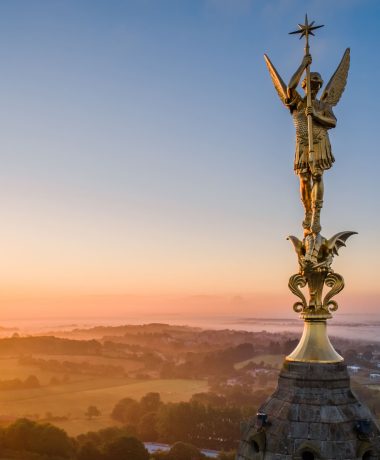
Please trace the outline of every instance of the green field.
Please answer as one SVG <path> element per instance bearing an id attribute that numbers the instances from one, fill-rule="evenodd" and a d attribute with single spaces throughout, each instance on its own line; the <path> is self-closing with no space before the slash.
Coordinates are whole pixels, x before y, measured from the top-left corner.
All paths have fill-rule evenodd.
<path id="1" fill-rule="evenodd" d="M 262 354 L 264 355 L 259 355 L 252 358 L 235 364 L 234 366 L 236 370 L 242 369 L 243 368 L 250 363 L 261 364 L 259 363 L 263 362 L 266 364 L 270 364 L 272 366 L 276 368 L 280 368 L 281 367 L 285 357 L 284 356 L 284 355 Z"/>
<path id="2" fill-rule="evenodd" d="M 91 430 L 97 430 L 116 423 L 110 419 L 110 413 L 117 402 L 122 398 L 130 397 L 138 400 L 148 392 L 159 392 L 163 401 L 169 401 L 176 402 L 189 400 L 194 393 L 207 391 L 208 387 L 207 382 L 203 380 L 139 380 L 120 377 L 94 376 L 70 374 L 70 382 L 53 385 L 48 385 L 52 377 L 62 378 L 62 373 L 41 370 L 34 366 L 18 365 L 18 358 L 9 357 L 0 359 L 1 380 L 19 379 L 24 380 L 31 375 L 35 375 L 41 383 L 41 387 L 32 389 L 24 389 L 0 391 L 1 419 L 10 420 L 17 417 L 26 417 L 42 420 L 46 418 L 46 414 L 50 413 L 55 417 L 68 417 L 65 421 L 52 420 L 52 423 L 65 429 L 70 435 L 74 435 Z M 138 369 L 142 365 L 136 361 L 98 357 L 60 355 L 62 356 L 40 356 L 45 359 L 63 360 L 80 362 L 85 361 L 96 364 L 122 365 L 126 371 Z M 96 405 L 103 415 L 92 420 L 88 420 L 84 415 L 89 405 Z"/>
<path id="3" fill-rule="evenodd" d="M 128 397 L 139 399 L 148 392 L 159 392 L 163 401 L 169 401 L 176 402 L 189 400 L 193 393 L 207 391 L 208 386 L 205 380 L 134 380 L 110 378 L 97 379 L 77 381 L 62 385 L 50 386 L 29 390 L 0 391 L 1 415 L 5 417 L 22 417 L 26 416 L 43 419 L 48 411 L 55 416 L 66 416 L 69 420 L 60 422 L 54 421 L 54 424 L 65 429 L 70 435 L 74 435 L 91 430 L 95 430 L 115 424 L 109 416 L 115 404 L 122 398 Z M 84 414 L 89 405 L 96 405 L 103 415 L 95 420 L 87 420 Z"/>

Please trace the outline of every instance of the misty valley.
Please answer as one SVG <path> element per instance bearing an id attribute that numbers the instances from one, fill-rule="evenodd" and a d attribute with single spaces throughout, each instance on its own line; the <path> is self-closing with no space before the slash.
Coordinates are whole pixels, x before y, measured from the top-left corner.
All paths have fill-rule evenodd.
<path id="1" fill-rule="evenodd" d="M 1 459 L 71 459 L 86 460 L 127 458 L 140 459 L 166 459 L 207 458 L 232 459 L 240 435 L 239 428 L 241 421 L 255 415 L 260 405 L 275 389 L 279 370 L 286 355 L 292 351 L 297 343 L 297 335 L 292 332 L 273 333 L 236 330 L 208 330 L 197 327 L 181 326 L 154 323 L 145 325 L 101 326 L 80 329 L 73 327 L 62 330 L 30 334 L 20 331 L 1 329 L 0 360 L 2 372 L 0 383 L 1 420 L 0 437 Z M 337 338 L 333 344 L 345 358 L 353 379 L 354 388 L 376 415 L 380 409 L 380 344 Z"/>

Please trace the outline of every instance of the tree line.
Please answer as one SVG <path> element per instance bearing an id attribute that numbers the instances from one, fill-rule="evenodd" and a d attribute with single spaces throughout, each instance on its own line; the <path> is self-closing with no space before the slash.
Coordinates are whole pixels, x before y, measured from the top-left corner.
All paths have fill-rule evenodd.
<path id="1" fill-rule="evenodd" d="M 0 458 L 23 460 L 202 460 L 207 458 L 195 446 L 182 442 L 175 443 L 168 452 L 149 454 L 143 443 L 129 432 L 127 428 L 112 427 L 78 436 L 77 438 L 70 438 L 65 431 L 48 423 L 39 423 L 26 419 L 20 419 L 5 428 L 0 428 Z M 234 460 L 234 453 L 225 453 L 221 452 L 217 460 Z"/>
<path id="2" fill-rule="evenodd" d="M 242 406 L 234 406 L 227 403 L 227 399 L 220 395 L 205 393 L 194 395 L 189 402 L 167 403 L 162 402 L 159 393 L 147 393 L 139 402 L 129 397 L 122 399 L 114 407 L 111 416 L 114 420 L 123 424 L 132 433 L 144 441 L 161 442 L 171 444 L 180 440 L 202 448 L 208 448 L 218 450 L 229 450 L 235 448 L 240 437 L 240 422 L 248 416 L 257 412 L 257 406 L 246 404 Z M 264 396 L 260 391 L 260 397 Z M 254 399 L 249 402 L 255 403 Z"/>

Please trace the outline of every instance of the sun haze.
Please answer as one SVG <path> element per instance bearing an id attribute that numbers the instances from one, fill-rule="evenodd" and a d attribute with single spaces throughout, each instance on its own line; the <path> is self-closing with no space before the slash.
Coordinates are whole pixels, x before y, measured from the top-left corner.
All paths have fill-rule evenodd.
<path id="1" fill-rule="evenodd" d="M 336 111 L 338 127 L 330 133 L 336 163 L 325 175 L 326 195 L 322 217 L 323 233 L 327 236 L 342 230 L 359 231 L 336 260 L 334 268 L 345 276 L 347 287 L 340 300 L 347 313 L 359 308 L 375 313 L 380 293 L 378 278 L 380 248 L 378 234 L 380 219 L 378 211 L 380 158 L 377 153 L 378 107 L 374 92 L 380 69 L 378 55 L 380 5 L 376 2 L 335 2 L 326 9 L 317 1 L 294 1 L 290 14 L 286 2 L 224 1 L 201 0 L 177 2 L 128 1 L 124 2 L 22 2 L 2 1 L 0 12 L 0 49 L 2 68 L 0 78 L 1 218 L 1 318 L 113 316 L 162 313 L 279 315 L 291 313 L 292 297 L 286 288 L 289 276 L 297 271 L 296 257 L 286 235 L 302 235 L 302 207 L 298 194 L 297 177 L 293 174 L 294 126 L 273 88 L 262 55 L 267 52 L 286 82 L 302 60 L 303 43 L 288 34 L 307 13 L 318 22 L 326 25 L 311 39 L 312 65 L 328 82 L 346 47 L 351 46 L 352 61 L 347 88 Z"/>

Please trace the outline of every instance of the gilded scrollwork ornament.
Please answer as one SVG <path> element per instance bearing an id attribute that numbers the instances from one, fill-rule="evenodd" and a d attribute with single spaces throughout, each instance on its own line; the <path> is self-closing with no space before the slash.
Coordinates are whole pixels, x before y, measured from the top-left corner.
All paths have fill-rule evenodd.
<path id="1" fill-rule="evenodd" d="M 324 298 L 323 303 L 323 308 L 332 312 L 336 311 L 338 309 L 338 305 L 336 301 L 331 299 L 341 291 L 343 290 L 344 286 L 344 281 L 343 277 L 339 274 L 334 272 L 330 272 L 327 276 L 325 280 L 325 285 L 331 288 L 327 293 Z"/>
<path id="2" fill-rule="evenodd" d="M 304 295 L 300 289 L 306 286 L 307 282 L 306 278 L 298 273 L 290 277 L 288 285 L 291 292 L 300 298 L 301 302 L 294 303 L 293 308 L 295 312 L 300 313 L 307 308 L 307 303 L 306 299 Z"/>
<path id="3" fill-rule="evenodd" d="M 319 234 L 315 235 L 309 233 L 302 241 L 294 236 L 287 237 L 293 244 L 298 257 L 299 269 L 299 273 L 291 276 L 289 282 L 289 288 L 291 292 L 301 299 L 301 302 L 296 302 L 293 307 L 294 310 L 304 315 L 331 317 L 331 312 L 336 311 L 338 307 L 337 301 L 331 299 L 344 288 L 344 280 L 342 276 L 334 272 L 331 267 L 334 256 L 338 254 L 339 249 L 344 246 L 348 238 L 357 233 L 350 231 L 336 233 L 332 238 L 328 239 Z M 300 288 L 308 286 L 309 298 L 308 302 Z M 324 286 L 330 287 L 330 289 L 323 298 L 323 294 Z"/>

